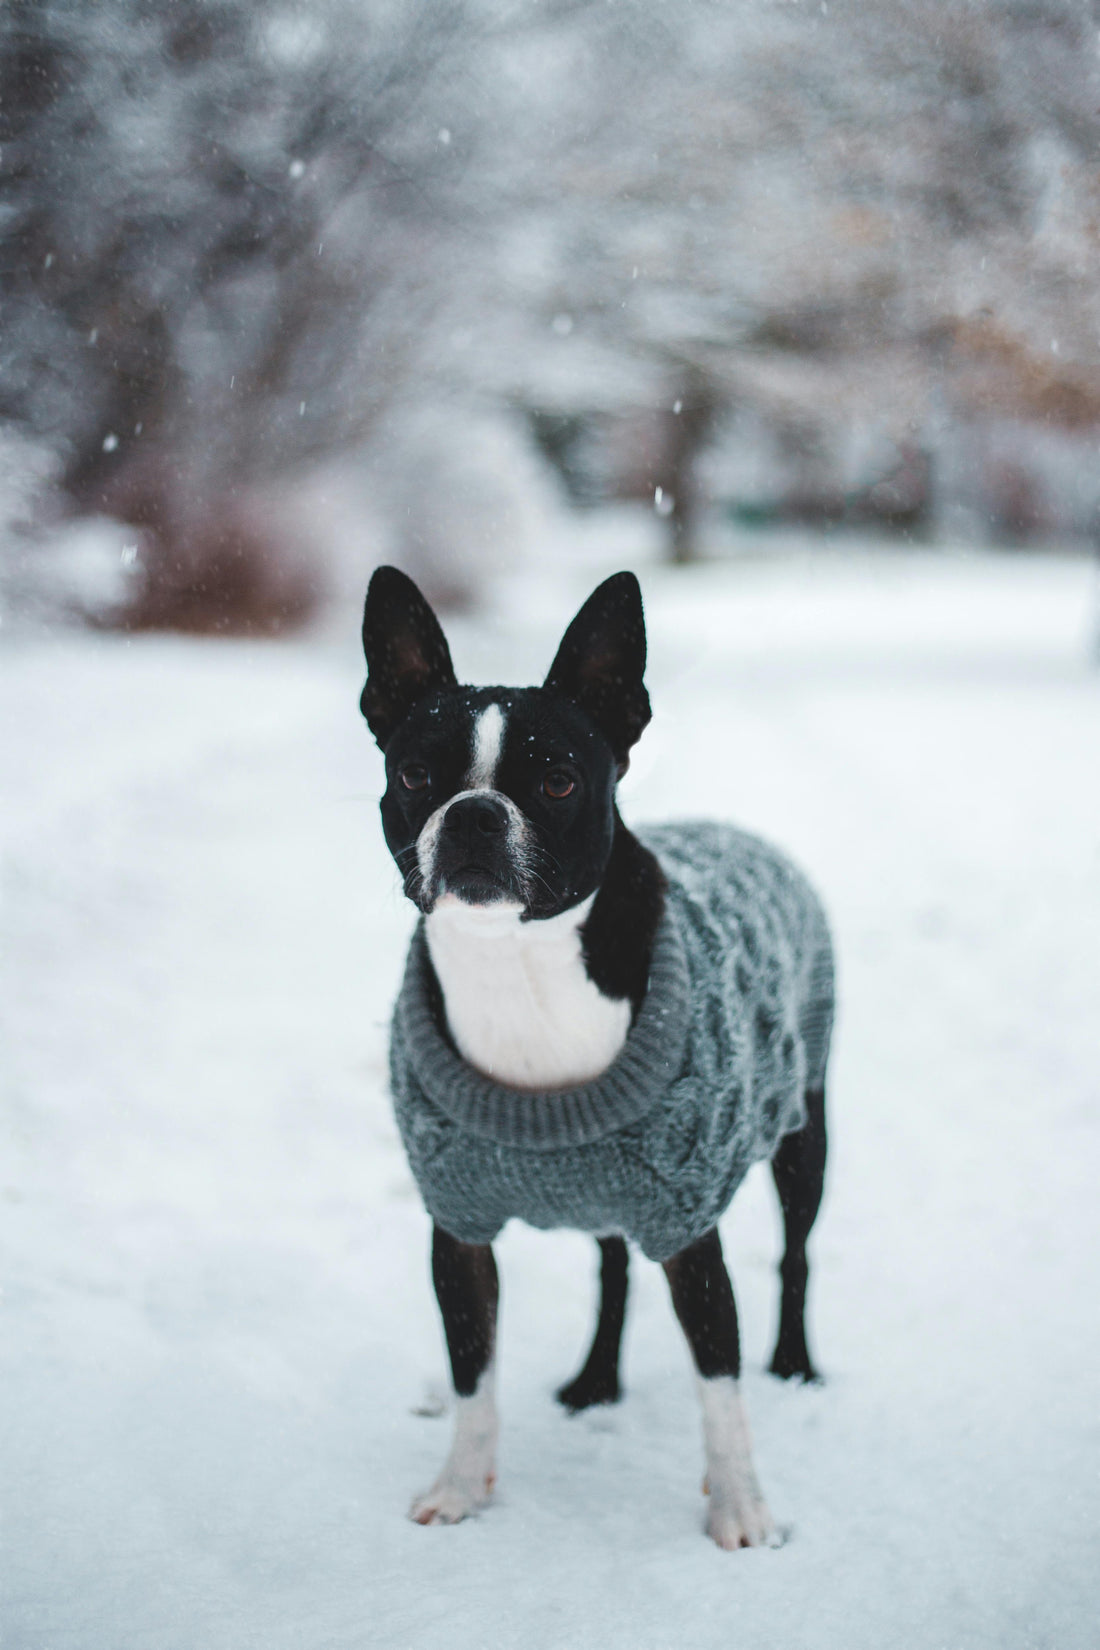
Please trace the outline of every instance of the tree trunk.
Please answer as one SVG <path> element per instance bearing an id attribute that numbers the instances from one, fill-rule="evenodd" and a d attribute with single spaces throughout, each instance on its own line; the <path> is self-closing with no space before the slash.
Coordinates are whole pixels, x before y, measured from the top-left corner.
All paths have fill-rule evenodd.
<path id="1" fill-rule="evenodd" d="M 675 565 L 687 565 L 699 557 L 698 529 L 703 503 L 697 475 L 698 459 L 709 441 L 718 411 L 718 402 L 710 385 L 699 375 L 692 374 L 683 386 L 665 420 L 667 434 L 659 483 L 663 494 L 669 501 L 667 519 L 669 532 L 668 547 L 669 558 Z"/>

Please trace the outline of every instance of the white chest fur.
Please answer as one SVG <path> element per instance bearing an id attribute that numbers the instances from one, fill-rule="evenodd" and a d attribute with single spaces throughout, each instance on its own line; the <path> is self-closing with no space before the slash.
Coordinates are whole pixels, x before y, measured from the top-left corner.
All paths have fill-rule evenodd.
<path id="1" fill-rule="evenodd" d="M 605 997 L 587 976 L 582 957 L 580 931 L 593 899 L 550 919 L 520 922 L 518 908 L 504 905 L 472 907 L 445 895 L 425 921 L 429 951 L 443 994 L 448 1025 L 458 1051 L 470 1064 L 502 1084 L 523 1089 L 557 1089 L 590 1080 L 606 1070 L 621 1048 L 630 1026 L 630 1003 Z"/>

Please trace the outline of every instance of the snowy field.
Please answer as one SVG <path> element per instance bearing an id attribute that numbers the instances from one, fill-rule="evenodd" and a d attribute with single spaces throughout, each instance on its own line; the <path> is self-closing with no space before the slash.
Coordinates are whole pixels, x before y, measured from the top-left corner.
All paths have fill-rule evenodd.
<path id="1" fill-rule="evenodd" d="M 837 926 L 842 1006 L 832 1070 L 831 1176 L 813 1244 L 811 1340 L 827 1384 L 793 1391 L 760 1373 L 775 1331 L 778 1224 L 765 1171 L 754 1171 L 723 1228 L 739 1300 L 758 1468 L 788 1542 L 782 1550 L 723 1554 L 702 1536 L 701 1441 L 689 1366 L 658 1269 L 636 1262 L 621 1407 L 568 1419 L 549 1395 L 575 1367 L 591 1323 L 594 1247 L 578 1236 L 509 1229 L 501 1243 L 503 1428 L 499 1493 L 484 1515 L 457 1528 L 416 1528 L 403 1515 L 445 1454 L 449 1422 L 419 1414 L 446 1385 L 427 1262 L 427 1229 L 387 1111 L 384 1031 L 410 921 L 376 823 L 380 760 L 358 716 L 357 614 L 320 637 L 287 645 L 25 634 L 9 641 L 5 663 L 7 803 L 3 1397 L 3 1650 L 1007 1650 L 1092 1650 L 1100 1641 L 1100 1242 L 1100 673 L 1088 663 L 1094 573 L 1083 560 L 832 553 L 644 575 L 656 716 L 623 791 L 627 819 L 717 814 L 774 836 L 820 883 Z M 487 620 L 450 627 L 459 675 L 521 682 L 538 676 L 598 569 L 514 581 Z"/>

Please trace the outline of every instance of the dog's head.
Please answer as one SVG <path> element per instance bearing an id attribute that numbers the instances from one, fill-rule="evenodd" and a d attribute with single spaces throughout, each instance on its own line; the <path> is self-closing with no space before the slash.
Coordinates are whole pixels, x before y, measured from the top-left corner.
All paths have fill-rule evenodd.
<path id="1" fill-rule="evenodd" d="M 614 793 L 632 747 L 651 717 L 643 678 L 647 648 L 640 592 L 634 575 L 620 572 L 600 585 L 569 625 L 543 686 L 513 689 L 461 687 L 456 680 L 447 643 L 435 614 L 413 582 L 393 567 L 382 567 L 371 577 L 362 631 L 369 675 L 361 699 L 362 712 L 385 755 L 387 787 L 380 804 L 385 837 L 404 879 L 405 893 L 426 913 L 444 901 L 476 906 L 504 905 L 529 918 L 548 918 L 579 903 L 598 888 L 611 851 L 615 822 Z"/>

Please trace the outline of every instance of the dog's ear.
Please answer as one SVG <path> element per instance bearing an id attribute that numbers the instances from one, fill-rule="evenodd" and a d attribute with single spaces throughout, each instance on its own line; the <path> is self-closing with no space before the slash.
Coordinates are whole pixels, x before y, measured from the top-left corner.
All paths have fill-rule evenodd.
<path id="1" fill-rule="evenodd" d="M 646 639 L 641 594 L 635 575 L 622 571 L 606 580 L 589 597 L 567 629 L 543 687 L 555 692 L 583 709 L 607 739 L 622 770 L 627 766 L 629 751 L 651 719 L 650 701 L 643 682 L 646 659 Z"/>
<path id="2" fill-rule="evenodd" d="M 457 685 L 448 645 L 434 612 L 412 580 L 393 566 L 382 566 L 374 572 L 367 591 L 362 630 L 368 677 L 360 699 L 360 708 L 379 745 L 384 748 L 391 736 L 416 703 L 428 693 Z"/>

